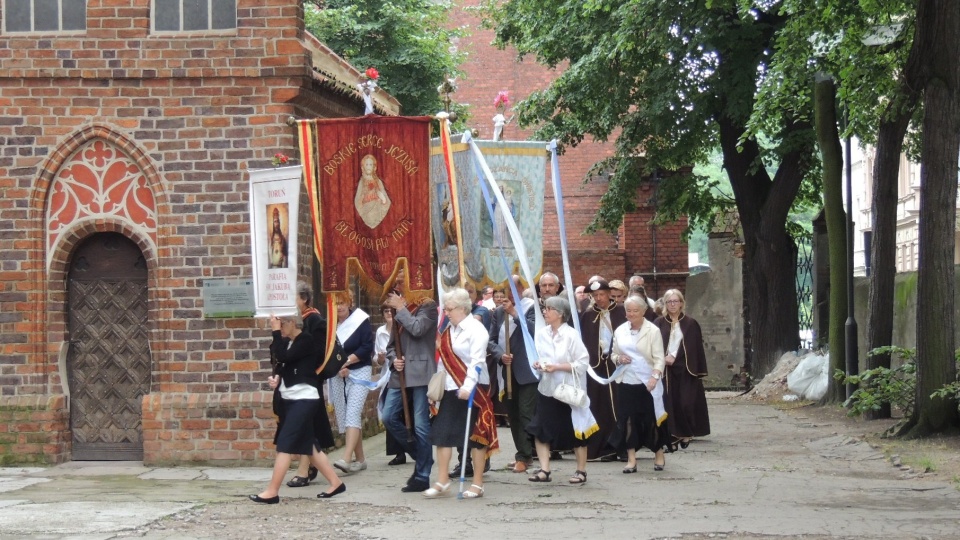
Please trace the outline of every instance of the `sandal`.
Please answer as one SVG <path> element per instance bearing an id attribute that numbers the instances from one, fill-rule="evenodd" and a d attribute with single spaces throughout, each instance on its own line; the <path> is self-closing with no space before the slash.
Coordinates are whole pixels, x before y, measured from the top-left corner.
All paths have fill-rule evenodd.
<path id="1" fill-rule="evenodd" d="M 470 489 L 476 489 L 480 491 L 472 491 L 468 490 L 462 493 L 463 498 L 468 498 L 470 499 L 483 497 L 484 493 L 484 487 L 476 484 L 471 484 Z"/>
<path id="2" fill-rule="evenodd" d="M 287 486 L 292 488 L 305 487 L 309 485 L 309 479 L 304 477 L 298 476 L 294 476 L 291 480 L 287 482 Z"/>
<path id="3" fill-rule="evenodd" d="M 318 474 L 318 470 L 315 466 L 310 465 L 308 469 L 308 473 L 307 480 L 312 481 L 317 478 Z"/>
<path id="4" fill-rule="evenodd" d="M 551 482 L 552 480 L 550 477 L 552 471 L 547 471 L 542 469 L 538 469 L 532 476 L 528 477 L 528 481 L 533 482 Z"/>
<path id="5" fill-rule="evenodd" d="M 447 494 L 451 483 L 449 480 L 445 485 L 439 482 L 435 482 L 434 486 L 422 492 L 423 496 L 427 498 L 436 498 Z"/>
<path id="6" fill-rule="evenodd" d="M 569 480 L 569 484 L 584 484 L 587 480 L 587 475 L 586 471 L 577 470 L 574 474 Z"/>

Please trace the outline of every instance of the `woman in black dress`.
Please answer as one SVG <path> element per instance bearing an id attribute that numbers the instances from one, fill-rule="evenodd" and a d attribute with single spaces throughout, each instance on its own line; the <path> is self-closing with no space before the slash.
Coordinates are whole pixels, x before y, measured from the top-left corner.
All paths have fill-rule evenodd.
<path id="1" fill-rule="evenodd" d="M 317 495 L 321 498 L 329 498 L 346 491 L 346 486 L 337 476 L 327 457 L 318 447 L 314 432 L 314 418 L 320 411 L 322 402 L 315 370 L 317 352 L 313 337 L 302 331 L 303 321 L 299 316 L 271 317 L 273 339 L 270 348 L 278 363 L 278 374 L 268 378 L 271 389 L 279 388 L 283 403 L 283 422 L 276 437 L 277 453 L 271 479 L 266 489 L 255 495 L 249 495 L 250 500 L 257 503 L 279 504 L 279 488 L 290 466 L 292 455 L 310 455 L 311 462 L 330 483 L 330 489 Z"/>

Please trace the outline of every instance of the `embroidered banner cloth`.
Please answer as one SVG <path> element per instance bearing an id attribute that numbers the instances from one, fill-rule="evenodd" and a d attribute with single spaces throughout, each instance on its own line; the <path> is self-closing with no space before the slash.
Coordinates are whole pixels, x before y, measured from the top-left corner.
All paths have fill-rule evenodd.
<path id="1" fill-rule="evenodd" d="M 476 168 L 467 143 L 456 143 L 452 145 L 455 174 L 457 178 L 462 227 L 464 264 L 468 279 L 480 286 L 502 284 L 509 277 L 500 259 L 500 248 L 503 247 L 511 273 L 519 273 L 517 255 L 503 219 L 504 212 L 508 212 L 514 217 L 525 244 L 530 266 L 536 276 L 542 271 L 543 251 L 543 207 L 547 152 L 544 142 L 504 141 L 476 141 L 503 195 L 506 205 L 495 205 L 493 220 L 484 205 Z M 450 200 L 447 174 L 438 141 L 434 139 L 430 154 L 430 173 L 432 196 L 433 231 L 443 283 L 453 286 L 460 282 L 455 230 L 450 211 Z"/>
<path id="2" fill-rule="evenodd" d="M 306 183 L 311 192 L 311 207 L 317 239 L 315 249 L 322 265 L 322 292 L 344 292 L 348 288 L 350 275 L 355 275 L 364 287 L 382 294 L 406 260 L 407 291 L 414 297 L 433 295 L 433 273 L 428 205 L 430 198 L 429 165 L 429 117 L 386 117 L 370 115 L 360 118 L 300 121 L 298 127 Z"/>

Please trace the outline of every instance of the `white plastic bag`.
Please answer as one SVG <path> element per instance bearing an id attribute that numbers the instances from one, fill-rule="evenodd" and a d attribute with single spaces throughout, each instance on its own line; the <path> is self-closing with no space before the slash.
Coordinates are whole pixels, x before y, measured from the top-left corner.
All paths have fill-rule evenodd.
<path id="1" fill-rule="evenodd" d="M 814 353 L 810 353 L 802 359 L 795 369 L 787 377 L 787 385 L 789 390 L 799 395 L 805 399 L 815 401 L 821 399 L 827 392 L 829 381 L 829 359 L 828 355 L 821 356 Z"/>

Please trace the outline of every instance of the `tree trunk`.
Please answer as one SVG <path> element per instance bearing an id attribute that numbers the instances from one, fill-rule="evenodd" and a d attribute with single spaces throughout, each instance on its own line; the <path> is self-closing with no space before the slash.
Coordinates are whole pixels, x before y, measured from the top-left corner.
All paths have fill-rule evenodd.
<path id="1" fill-rule="evenodd" d="M 836 119 L 836 89 L 833 79 L 816 81 L 814 89 L 815 125 L 823 166 L 823 183 L 825 220 L 827 228 L 830 271 L 829 322 L 828 334 L 831 375 L 838 369 L 846 373 L 845 352 L 845 324 L 847 317 L 847 263 L 846 214 L 843 207 L 842 189 L 843 185 L 843 159 Z M 828 393 L 825 399 L 831 402 L 842 402 L 845 398 L 845 387 L 830 376 Z"/>
<path id="2" fill-rule="evenodd" d="M 924 88 L 923 140 L 921 154 L 921 176 L 919 242 L 918 298 L 922 300 L 917 313 L 917 380 L 915 409 L 908 425 L 907 436 L 916 437 L 945 431 L 958 425 L 957 403 L 952 400 L 930 398 L 932 392 L 956 380 L 955 348 L 954 271 L 958 161 L 960 157 L 960 32 L 960 12 L 955 1 L 939 0 L 924 0 L 918 9 L 917 26 L 927 30 L 929 78 Z"/>
<path id="3" fill-rule="evenodd" d="M 751 343 L 749 374 L 757 381 L 770 372 L 784 352 L 797 350 L 799 343 L 798 303 L 796 289 L 796 269 L 797 247 L 785 228 L 786 218 L 806 170 L 804 164 L 812 149 L 803 145 L 783 156 L 775 178 L 771 181 L 760 161 L 760 149 L 754 140 L 739 141 L 746 127 L 724 116 L 718 120 L 724 164 L 733 188 L 744 236 L 745 248 L 743 264 L 751 273 L 751 280 L 745 284 L 744 294 L 748 307 L 748 321 Z M 810 130 L 809 124 L 797 123 L 785 129 L 786 133 Z"/>
<path id="4" fill-rule="evenodd" d="M 900 81 L 899 95 L 886 106 L 879 126 L 873 174 L 872 209 L 871 263 L 868 300 L 866 369 L 891 368 L 891 355 L 869 356 L 869 350 L 892 345 L 895 277 L 896 271 L 896 239 L 899 166 L 904 137 L 918 102 L 923 84 L 923 64 L 924 60 L 923 39 L 914 38 Z M 868 419 L 890 418 L 891 414 L 890 404 L 884 403 L 878 410 L 869 412 L 864 415 Z"/>
<path id="5" fill-rule="evenodd" d="M 897 212 L 899 167 L 902 145 L 913 107 L 906 111 L 891 121 L 885 121 L 880 125 L 873 172 L 871 261 L 868 302 L 866 369 L 891 368 L 890 354 L 870 356 L 869 351 L 879 347 L 892 345 L 895 273 Z M 866 417 L 872 419 L 889 418 L 891 414 L 890 403 L 883 403 L 878 411 L 866 413 Z"/>

